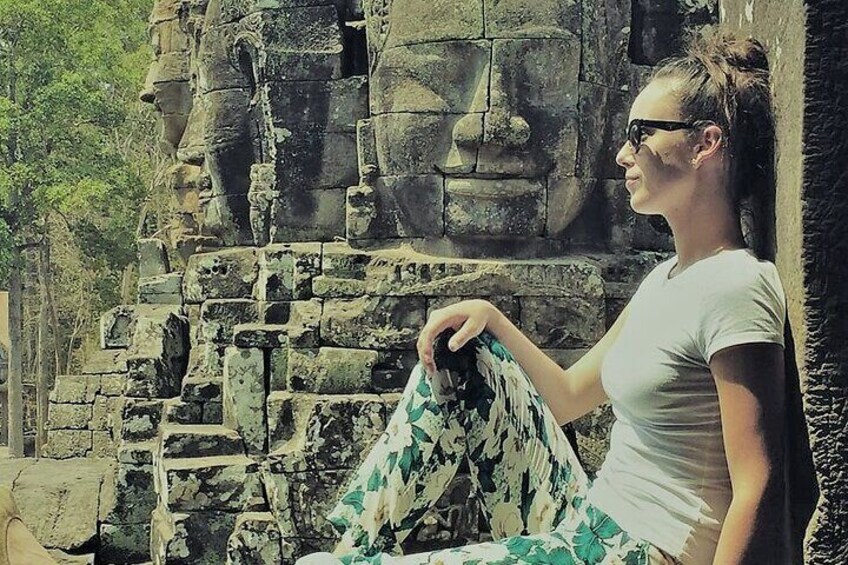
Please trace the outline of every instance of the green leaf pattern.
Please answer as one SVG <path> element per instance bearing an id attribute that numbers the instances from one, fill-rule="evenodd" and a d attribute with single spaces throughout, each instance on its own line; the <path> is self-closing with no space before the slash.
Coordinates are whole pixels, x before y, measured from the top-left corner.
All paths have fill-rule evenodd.
<path id="1" fill-rule="evenodd" d="M 487 331 L 474 341 L 478 362 L 465 374 L 451 374 L 450 382 L 430 379 L 445 379 L 446 371 L 428 376 L 419 364 L 412 373 L 400 401 L 384 432 L 357 471 L 326 520 L 355 552 L 340 558 L 344 564 L 394 563 L 391 556 L 401 554 L 400 544 L 446 488 L 463 458 L 468 458 L 471 474 L 494 534 L 505 536 L 494 541 L 404 556 L 403 564 L 466 564 L 649 565 L 649 543 L 629 536 L 610 517 L 584 500 L 589 482 L 554 417 L 509 351 Z"/>

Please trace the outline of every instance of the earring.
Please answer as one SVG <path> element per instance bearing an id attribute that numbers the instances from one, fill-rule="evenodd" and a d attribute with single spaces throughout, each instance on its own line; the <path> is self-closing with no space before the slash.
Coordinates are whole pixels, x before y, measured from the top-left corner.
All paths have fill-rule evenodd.
<path id="1" fill-rule="evenodd" d="M 698 167 L 698 163 L 697 158 L 692 158 L 690 162 L 697 170 Z"/>

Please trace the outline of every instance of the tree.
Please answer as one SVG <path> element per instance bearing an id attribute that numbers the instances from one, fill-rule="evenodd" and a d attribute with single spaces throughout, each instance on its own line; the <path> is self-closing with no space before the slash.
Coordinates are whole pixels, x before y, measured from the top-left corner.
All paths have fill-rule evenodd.
<path id="1" fill-rule="evenodd" d="M 118 286 L 109 274 L 134 258 L 132 230 L 140 202 L 147 190 L 140 170 L 115 140 L 128 134 L 129 122 L 140 117 L 135 96 L 150 57 L 145 38 L 145 20 L 150 8 L 149 0 L 89 0 L 83 3 L 70 0 L 0 0 L 0 213 L 0 280 L 5 276 L 10 292 L 10 308 L 9 445 L 12 456 L 23 456 L 21 404 L 22 388 L 22 326 L 26 300 L 50 301 L 51 254 L 46 251 L 56 246 L 55 232 L 72 234 L 82 267 L 106 272 L 102 289 L 90 284 L 92 293 L 109 294 L 105 286 Z M 37 339 L 41 372 L 48 372 L 48 327 L 52 325 L 52 371 L 69 367 L 76 344 L 65 332 L 60 308 L 48 302 L 37 309 L 42 312 Z M 38 260 L 39 283 L 27 280 L 28 264 Z M 71 351 L 61 360 L 55 351 Z M 58 221 L 64 229 L 52 229 Z"/>

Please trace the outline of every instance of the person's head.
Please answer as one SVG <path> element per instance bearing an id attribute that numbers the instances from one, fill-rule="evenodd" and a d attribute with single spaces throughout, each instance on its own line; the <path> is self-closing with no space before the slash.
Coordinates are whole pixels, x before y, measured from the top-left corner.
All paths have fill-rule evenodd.
<path id="1" fill-rule="evenodd" d="M 770 189 L 774 135 L 767 59 L 762 45 L 754 39 L 737 39 L 725 33 L 713 31 L 707 34 L 691 34 L 682 55 L 660 61 L 648 84 L 634 100 L 628 120 L 628 139 L 617 154 L 616 162 L 625 169 L 625 177 L 638 179 L 628 184 L 633 210 L 639 213 L 668 215 L 677 213 L 684 208 L 708 206 L 723 206 L 737 214 L 748 198 L 760 196 Z M 659 124 L 630 127 L 634 119 L 680 122 L 665 129 Z"/>

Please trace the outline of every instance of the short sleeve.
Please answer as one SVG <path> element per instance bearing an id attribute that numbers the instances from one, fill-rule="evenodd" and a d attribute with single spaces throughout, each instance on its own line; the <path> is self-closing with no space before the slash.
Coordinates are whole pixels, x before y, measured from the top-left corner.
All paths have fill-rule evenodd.
<path id="1" fill-rule="evenodd" d="M 701 306 L 699 330 L 697 334 L 697 344 L 707 365 L 715 353 L 724 348 L 745 343 L 776 343 L 784 347 L 784 328 L 786 312 L 785 295 L 776 269 L 772 263 L 762 262 L 758 271 L 749 275 L 736 273 L 730 281 L 723 281 L 712 291 L 707 293 Z"/>

